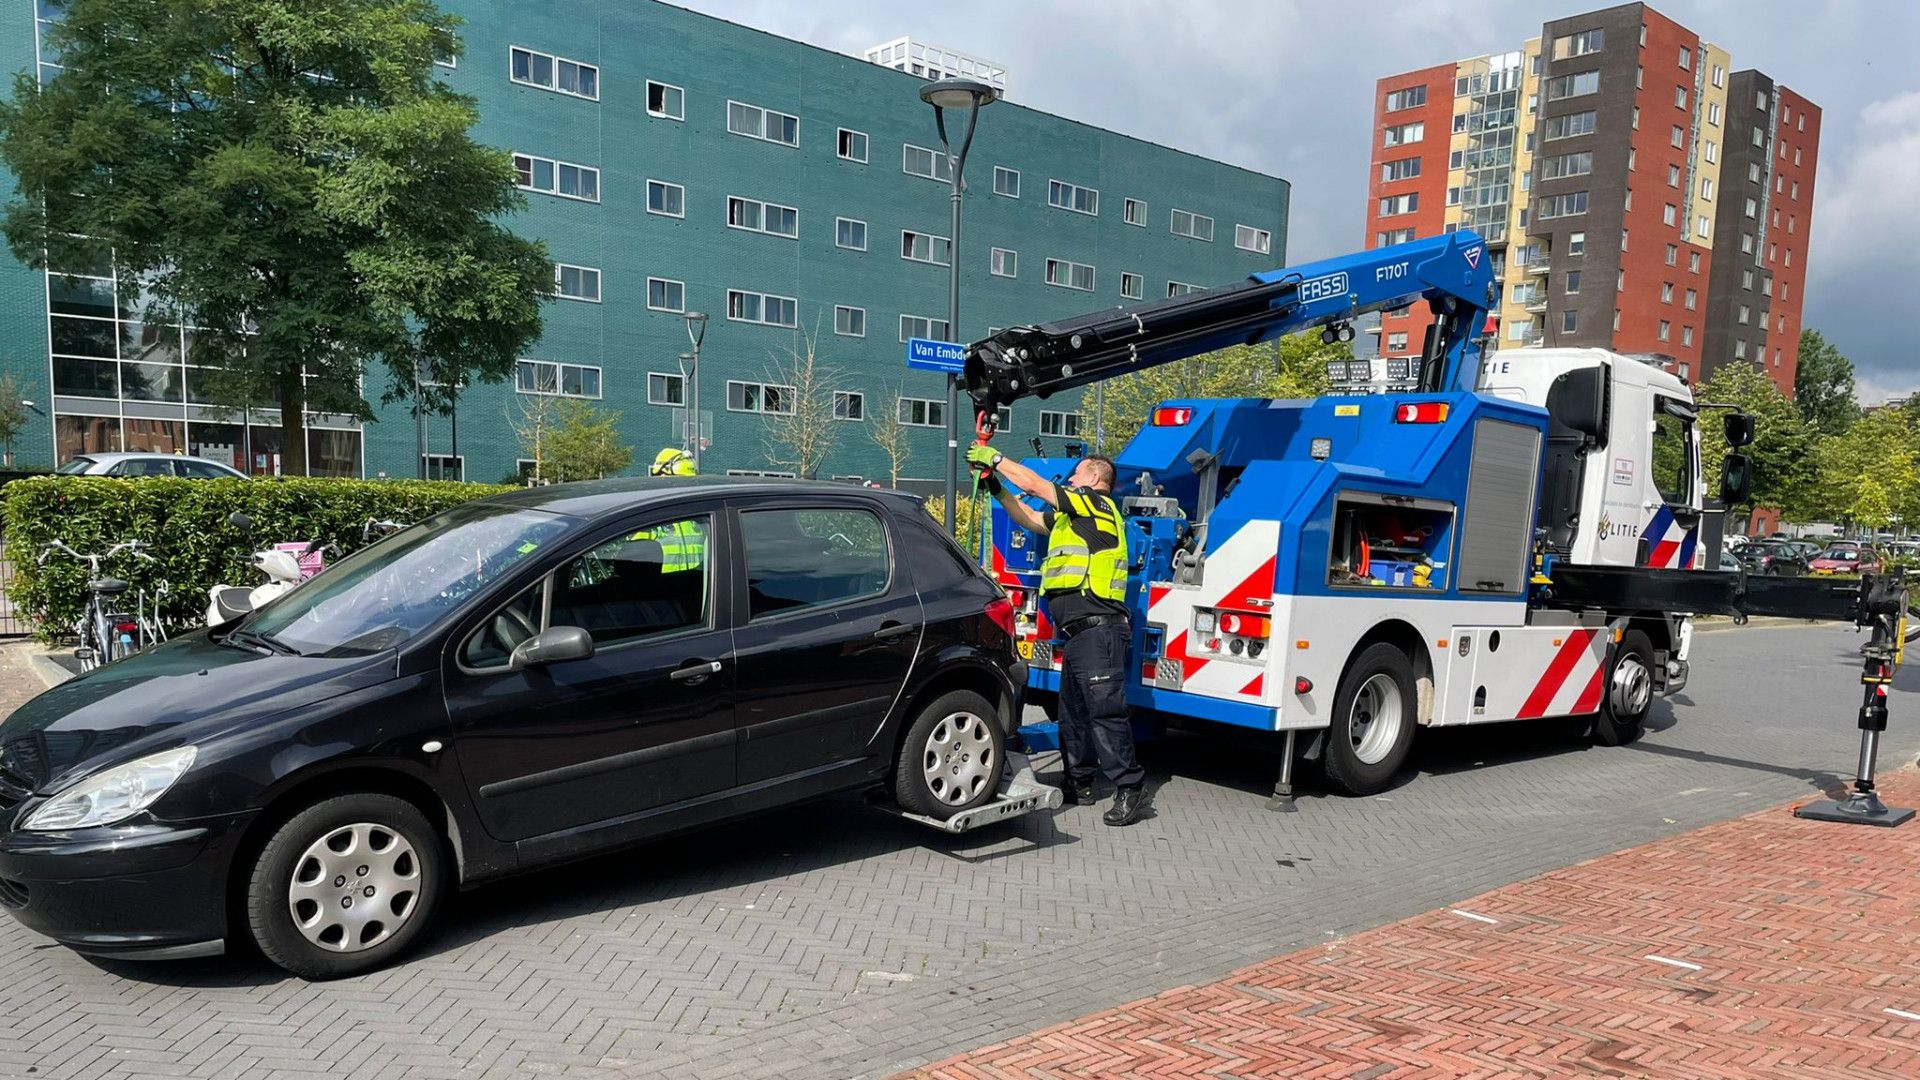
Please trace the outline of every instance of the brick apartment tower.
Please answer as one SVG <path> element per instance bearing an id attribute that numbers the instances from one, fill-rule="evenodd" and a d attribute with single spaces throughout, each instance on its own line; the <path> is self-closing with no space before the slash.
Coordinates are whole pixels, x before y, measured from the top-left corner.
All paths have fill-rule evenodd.
<path id="1" fill-rule="evenodd" d="M 1729 360 L 1751 360 L 1790 393 L 1796 360 L 1820 116 L 1818 108 L 1757 71 L 1732 72 L 1728 53 L 1643 4 L 1635 3 L 1550 21 L 1518 51 L 1472 58 L 1378 80 L 1365 242 L 1371 247 L 1468 227 L 1489 239 L 1500 289 L 1493 347 L 1592 346 L 1659 357 L 1671 370 L 1696 382 Z M 1419 351 L 1429 317 L 1421 310 L 1379 319 L 1380 353 L 1393 357 Z"/>

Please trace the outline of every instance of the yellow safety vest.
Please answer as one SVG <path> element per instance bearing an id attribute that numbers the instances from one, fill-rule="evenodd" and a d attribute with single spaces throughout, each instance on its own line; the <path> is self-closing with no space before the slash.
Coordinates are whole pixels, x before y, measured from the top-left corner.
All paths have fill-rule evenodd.
<path id="1" fill-rule="evenodd" d="M 1063 506 L 1055 514 L 1041 571 L 1043 596 L 1082 591 L 1099 599 L 1121 602 L 1125 599 L 1128 561 L 1124 523 L 1112 498 L 1103 495 L 1063 490 L 1076 513 L 1070 515 Z M 1089 541 L 1095 537 L 1111 538 L 1111 545 L 1097 551 Z M 1084 530 L 1092 530 L 1092 536 L 1082 534 Z"/>
<path id="2" fill-rule="evenodd" d="M 704 551 L 704 537 L 698 524 L 690 520 L 675 522 L 659 528 L 640 530 L 630 536 L 630 540 L 654 540 L 662 549 L 662 573 L 669 573 L 693 570 L 701 568 Z"/>

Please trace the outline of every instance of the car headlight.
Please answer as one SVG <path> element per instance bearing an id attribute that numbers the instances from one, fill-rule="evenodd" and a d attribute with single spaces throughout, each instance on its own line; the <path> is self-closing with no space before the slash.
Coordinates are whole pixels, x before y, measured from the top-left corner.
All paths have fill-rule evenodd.
<path id="1" fill-rule="evenodd" d="M 147 756 L 92 776 L 47 801 L 30 815 L 21 828 L 37 831 L 65 830 L 116 824 L 153 805 L 191 766 L 197 753 L 193 745 Z"/>

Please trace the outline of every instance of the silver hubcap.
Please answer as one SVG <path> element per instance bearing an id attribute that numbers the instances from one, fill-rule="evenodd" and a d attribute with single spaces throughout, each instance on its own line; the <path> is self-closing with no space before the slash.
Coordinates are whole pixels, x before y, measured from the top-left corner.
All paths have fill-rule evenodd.
<path id="1" fill-rule="evenodd" d="M 999 767 L 987 720 L 972 713 L 960 712 L 945 717 L 934 725 L 928 737 L 923 756 L 923 772 L 928 788 L 933 795 L 947 805 L 961 806 L 981 792 Z"/>
<path id="2" fill-rule="evenodd" d="M 1648 707 L 1652 692 L 1652 680 L 1650 674 L 1638 655 L 1630 653 L 1621 656 L 1617 661 L 1610 681 L 1610 706 L 1617 717 L 1636 717 Z"/>
<path id="3" fill-rule="evenodd" d="M 1376 764 L 1383 760 L 1398 740 L 1403 720 L 1403 704 L 1399 686 L 1390 675 L 1379 673 L 1369 678 L 1356 694 L 1350 712 L 1348 728 L 1355 755 L 1363 764 Z"/>
<path id="4" fill-rule="evenodd" d="M 311 844 L 296 862 L 288 894 L 289 910 L 295 925 L 309 942 L 331 952 L 350 953 L 373 947 L 399 931 L 416 910 L 421 886 L 421 869 L 413 847 L 396 831 L 384 825 L 362 822 L 339 827 Z"/>

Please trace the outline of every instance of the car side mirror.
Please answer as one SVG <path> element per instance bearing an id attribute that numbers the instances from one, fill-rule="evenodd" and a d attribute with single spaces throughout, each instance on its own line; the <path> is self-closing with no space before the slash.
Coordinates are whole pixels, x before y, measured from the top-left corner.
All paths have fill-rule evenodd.
<path id="1" fill-rule="evenodd" d="M 229 515 L 227 522 L 229 526 L 242 530 L 250 530 L 252 526 L 251 519 L 244 513 L 240 511 L 234 511 Z"/>
<path id="2" fill-rule="evenodd" d="M 1608 367 L 1596 366 L 1571 370 L 1557 377 L 1549 389 L 1547 407 L 1550 414 L 1557 423 L 1584 437 L 1590 445 L 1604 445 L 1608 430 Z"/>
<path id="3" fill-rule="evenodd" d="M 516 671 L 554 663 L 586 659 L 594 655 L 594 644 L 588 630 L 571 626 L 554 626 L 544 630 L 514 648 L 509 658 L 509 670 Z"/>
<path id="4" fill-rule="evenodd" d="M 1750 445 L 1754 440 L 1756 432 L 1755 418 L 1749 414 L 1735 412 L 1727 415 L 1724 420 L 1724 428 L 1725 438 L 1729 446 L 1736 449 Z"/>
<path id="5" fill-rule="evenodd" d="M 1720 498 L 1723 505 L 1732 506 L 1746 503 L 1750 494 L 1751 478 L 1751 460 L 1746 454 L 1730 453 L 1724 458 L 1720 486 Z"/>

